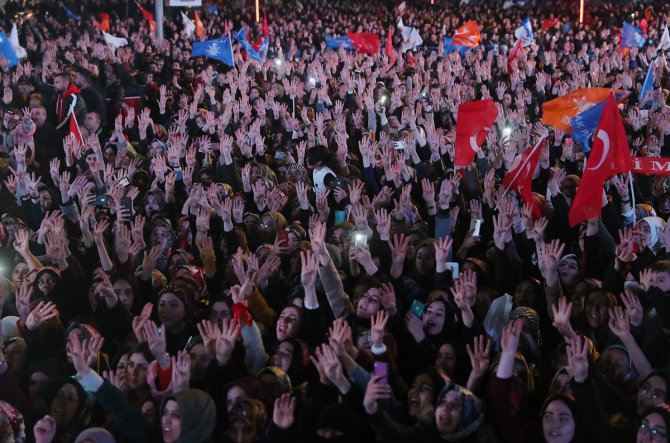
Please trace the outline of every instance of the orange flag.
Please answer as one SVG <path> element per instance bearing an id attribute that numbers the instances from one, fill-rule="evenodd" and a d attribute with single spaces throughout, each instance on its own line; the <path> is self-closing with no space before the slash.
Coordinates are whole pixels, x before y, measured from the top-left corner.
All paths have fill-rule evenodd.
<path id="1" fill-rule="evenodd" d="M 566 132 L 571 133 L 572 129 L 570 125 L 570 120 L 578 114 L 589 109 L 607 98 L 612 90 L 615 94 L 624 92 L 624 91 L 605 88 L 590 88 L 582 88 L 565 95 L 544 103 L 542 107 L 543 113 L 541 120 L 543 124 L 548 125 Z"/>
<path id="2" fill-rule="evenodd" d="M 204 36 L 204 27 L 200 18 L 196 10 L 195 14 L 195 18 L 196 34 L 200 37 Z"/>
<path id="3" fill-rule="evenodd" d="M 156 31 L 156 25 L 153 14 L 152 14 L 141 6 L 136 1 L 136 4 L 140 10 L 142 14 L 149 22 L 149 26 L 151 31 L 154 32 Z"/>
<path id="4" fill-rule="evenodd" d="M 99 28 L 101 31 L 105 32 L 109 32 L 110 28 L 110 18 L 109 14 L 105 13 L 100 13 L 99 16 L 102 20 L 103 21 L 99 22 L 95 19 L 94 22 L 95 26 Z"/>
<path id="5" fill-rule="evenodd" d="M 473 20 L 466 23 L 462 26 L 457 29 L 453 37 L 452 41 L 452 45 L 457 46 L 475 47 L 479 45 L 481 38 L 479 31 L 478 26 L 476 21 Z"/>

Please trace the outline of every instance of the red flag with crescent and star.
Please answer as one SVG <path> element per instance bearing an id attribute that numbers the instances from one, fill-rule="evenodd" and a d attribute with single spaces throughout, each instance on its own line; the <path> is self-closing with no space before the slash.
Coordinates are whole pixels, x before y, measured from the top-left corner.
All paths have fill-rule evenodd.
<path id="1" fill-rule="evenodd" d="M 595 133 L 591 152 L 589 156 L 569 214 L 570 227 L 592 218 L 600 217 L 602 209 L 602 194 L 605 181 L 617 174 L 628 172 L 632 170 L 632 160 L 623 123 L 614 94 L 610 93 L 606 101 Z"/>
<path id="2" fill-rule="evenodd" d="M 454 165 L 462 167 L 469 166 L 478 150 L 483 143 L 498 114 L 498 109 L 492 98 L 460 104 L 458 108 L 457 117 L 455 148 L 455 158 Z"/>
<path id="3" fill-rule="evenodd" d="M 524 202 L 531 205 L 533 209 L 533 219 L 538 219 L 542 216 L 540 207 L 537 201 L 533 198 L 532 187 L 532 182 L 533 176 L 539 162 L 540 157 L 547 137 L 542 136 L 535 145 L 522 153 L 507 173 L 502 183 L 506 190 L 512 190 L 519 194 Z"/>

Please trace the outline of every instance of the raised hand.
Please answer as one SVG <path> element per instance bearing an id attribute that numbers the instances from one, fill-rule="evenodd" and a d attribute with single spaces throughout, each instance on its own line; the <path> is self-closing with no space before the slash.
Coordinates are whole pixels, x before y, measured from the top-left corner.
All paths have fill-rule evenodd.
<path id="1" fill-rule="evenodd" d="M 619 339 L 623 340 L 631 335 L 630 331 L 629 320 L 628 316 L 626 312 L 621 306 L 615 306 L 609 309 L 609 320 L 608 324 L 610 329 Z"/>
<path id="2" fill-rule="evenodd" d="M 580 336 L 575 336 L 570 342 L 566 349 L 568 364 L 567 371 L 577 383 L 583 383 L 588 376 L 588 370 L 589 362 L 588 364 L 589 342 Z"/>
<path id="3" fill-rule="evenodd" d="M 366 389 L 363 404 L 365 410 L 367 414 L 372 415 L 376 414 L 378 411 L 378 401 L 383 400 L 389 400 L 392 396 L 392 392 L 391 387 L 387 384 L 382 384 L 381 381 L 384 375 L 373 375 L 369 381 Z"/>
<path id="4" fill-rule="evenodd" d="M 566 297 L 560 297 L 556 305 L 552 305 L 551 308 L 553 316 L 552 324 L 567 341 L 575 337 L 575 333 L 571 325 L 572 302 L 568 303 Z"/>
<path id="5" fill-rule="evenodd" d="M 470 359 L 472 370 L 472 374 L 475 378 L 479 378 L 485 375 L 488 370 L 490 363 L 491 339 L 483 335 L 481 335 L 474 338 L 472 347 L 468 342 L 466 348 Z"/>
<path id="6" fill-rule="evenodd" d="M 159 362 L 161 368 L 166 369 L 170 363 L 170 358 L 166 351 L 165 331 L 161 327 L 161 331 L 152 320 L 147 320 L 144 326 L 144 333 L 150 350 L 155 359 Z"/>
<path id="7" fill-rule="evenodd" d="M 273 423 L 279 428 L 283 430 L 289 429 L 295 421 L 294 413 L 295 414 L 296 401 L 295 397 L 288 393 L 285 393 L 275 400 L 273 414 Z"/>
<path id="8" fill-rule="evenodd" d="M 25 325 L 27 329 L 32 331 L 38 328 L 45 322 L 51 319 L 59 317 L 59 313 L 56 306 L 53 302 L 47 302 L 41 301 L 30 313 L 27 318 Z"/>
<path id="9" fill-rule="evenodd" d="M 632 326 L 637 327 L 643 322 L 644 311 L 639 299 L 630 289 L 626 289 L 624 293 L 621 294 L 621 298 L 624 305 L 626 309 L 626 313 L 629 319 Z"/>
<path id="10" fill-rule="evenodd" d="M 178 352 L 178 355 L 175 359 L 174 355 L 171 360 L 173 369 L 172 375 L 173 387 L 173 392 L 176 393 L 183 391 L 189 388 L 191 373 L 191 359 L 189 353 L 185 350 Z"/>
<path id="11" fill-rule="evenodd" d="M 515 354 L 518 347 L 519 342 L 519 338 L 523 327 L 523 321 L 519 319 L 509 322 L 503 331 L 501 341 L 502 353 Z"/>
<path id="12" fill-rule="evenodd" d="M 385 328 L 388 321 L 389 317 L 384 310 L 379 310 L 376 315 L 371 316 L 371 329 L 370 327 L 372 345 L 376 348 L 381 348 L 384 344 L 383 340 L 384 336 Z"/>

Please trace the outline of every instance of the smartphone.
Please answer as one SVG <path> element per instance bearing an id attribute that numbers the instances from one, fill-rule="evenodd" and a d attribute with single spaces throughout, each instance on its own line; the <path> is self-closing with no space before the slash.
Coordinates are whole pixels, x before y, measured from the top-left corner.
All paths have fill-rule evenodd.
<path id="1" fill-rule="evenodd" d="M 473 234 L 471 235 L 475 236 L 479 236 L 480 234 L 480 230 L 482 222 L 482 220 L 478 219 L 472 219 L 471 222 L 470 226 L 470 230 Z"/>
<path id="2" fill-rule="evenodd" d="M 640 110 L 640 116 L 645 119 L 648 118 L 649 114 L 649 110 Z"/>
<path id="3" fill-rule="evenodd" d="M 455 262 L 447 262 L 446 265 L 446 269 L 452 272 L 452 280 L 454 280 L 458 279 L 460 275 L 459 268 L 459 263 Z"/>
<path id="4" fill-rule="evenodd" d="M 127 209 L 132 214 L 133 207 L 132 206 L 132 199 L 129 197 L 121 197 L 120 202 L 121 208 L 123 209 Z"/>
<path id="5" fill-rule="evenodd" d="M 354 245 L 358 247 L 363 247 L 367 245 L 368 240 L 366 235 L 362 233 L 358 232 L 354 234 Z"/>
<path id="6" fill-rule="evenodd" d="M 418 300 L 414 300 L 411 306 L 410 311 L 419 318 L 421 318 L 425 308 L 425 304 L 421 302 Z"/>
<path id="7" fill-rule="evenodd" d="M 86 160 L 85 156 L 82 155 L 77 161 L 77 163 L 82 172 L 84 173 L 88 172 L 90 168 L 88 163 Z"/>
<path id="8" fill-rule="evenodd" d="M 374 365 L 374 374 L 377 375 L 381 375 L 382 377 L 379 381 L 380 384 L 388 384 L 388 363 L 384 362 L 375 362 Z"/>
<path id="9" fill-rule="evenodd" d="M 278 244 L 286 244 L 288 241 L 288 231 L 284 230 L 280 230 L 277 234 L 277 240 Z"/>
<path id="10" fill-rule="evenodd" d="M 342 210 L 335 210 L 334 213 L 334 224 L 337 225 L 346 221 L 347 212 Z"/>
<path id="11" fill-rule="evenodd" d="M 125 187 L 129 185 L 130 184 L 129 181 L 128 177 L 125 177 L 115 182 L 119 185 Z"/>
<path id="12" fill-rule="evenodd" d="M 395 150 L 400 150 L 400 151 L 405 149 L 405 143 L 403 140 L 399 140 L 394 142 L 393 146 Z"/>
<path id="13" fill-rule="evenodd" d="M 108 202 L 108 196 L 106 195 L 102 195 L 98 194 L 100 195 L 96 195 L 96 200 L 95 198 L 94 206 L 99 207 L 103 207 L 107 206 Z"/>

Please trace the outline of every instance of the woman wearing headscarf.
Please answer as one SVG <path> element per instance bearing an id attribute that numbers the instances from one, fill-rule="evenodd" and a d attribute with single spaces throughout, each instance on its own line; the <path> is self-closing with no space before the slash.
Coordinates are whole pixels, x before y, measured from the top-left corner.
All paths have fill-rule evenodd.
<path id="1" fill-rule="evenodd" d="M 211 441 L 216 421 L 216 410 L 213 399 L 203 391 L 192 389 L 186 389 L 164 399 L 161 411 L 161 430 L 163 443 L 202 443 Z"/>

